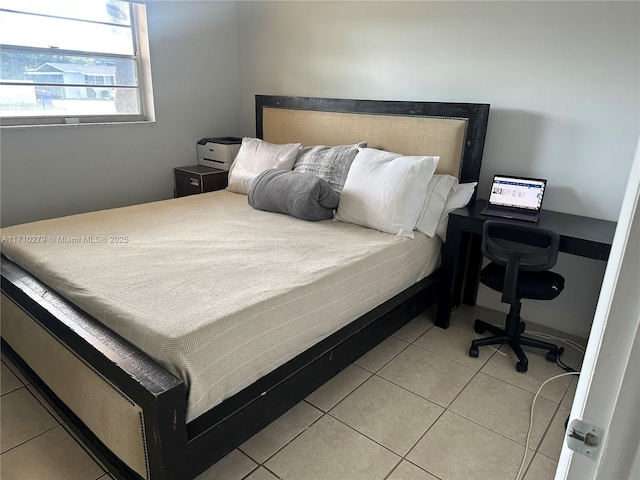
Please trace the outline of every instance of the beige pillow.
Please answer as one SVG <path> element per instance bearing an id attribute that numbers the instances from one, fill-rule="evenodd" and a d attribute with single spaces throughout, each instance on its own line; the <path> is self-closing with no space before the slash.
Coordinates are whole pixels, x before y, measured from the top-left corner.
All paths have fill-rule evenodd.
<path id="1" fill-rule="evenodd" d="M 301 145 L 299 143 L 285 144 L 273 144 L 257 138 L 245 137 L 235 159 L 230 168 L 227 190 L 236 193 L 247 194 L 255 177 L 266 170 L 270 169 L 285 170 L 291 170 L 296 160 Z"/>

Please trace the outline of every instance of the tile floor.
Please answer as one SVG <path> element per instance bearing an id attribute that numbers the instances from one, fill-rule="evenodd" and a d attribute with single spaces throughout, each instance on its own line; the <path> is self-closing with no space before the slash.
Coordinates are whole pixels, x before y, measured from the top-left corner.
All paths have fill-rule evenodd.
<path id="1" fill-rule="evenodd" d="M 469 344 L 474 337 L 472 322 L 478 316 L 497 324 L 503 322 L 503 314 L 478 307 L 463 307 L 453 313 L 451 327 L 446 331 L 433 326 L 433 309 L 421 315 L 201 475 L 197 480 L 273 480 L 278 478 L 297 480 L 341 480 L 515 479 L 524 455 L 531 403 L 538 388 L 546 379 L 564 372 L 559 367 L 534 354 L 529 355 L 529 370 L 525 375 L 515 371 L 514 360 L 483 346 L 479 358 L 468 357 Z M 1 397 L 0 475 L 3 480 L 106 479 L 110 476 L 76 441 L 63 424 L 43 403 L 33 389 L 7 358 L 2 356 Z M 537 400 L 523 479 L 553 479 L 577 380 L 575 376 L 566 376 L 546 384 Z M 570 366 L 578 366 L 583 356 L 570 348 L 562 357 Z"/>

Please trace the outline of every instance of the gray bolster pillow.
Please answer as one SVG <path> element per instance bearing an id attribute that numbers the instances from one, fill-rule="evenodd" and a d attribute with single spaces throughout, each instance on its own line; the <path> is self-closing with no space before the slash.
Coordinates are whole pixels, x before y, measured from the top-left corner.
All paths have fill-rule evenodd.
<path id="1" fill-rule="evenodd" d="M 333 189 L 327 181 L 312 174 L 288 171 L 269 169 L 258 175 L 253 181 L 248 196 L 248 203 L 254 208 L 260 210 L 287 214 L 301 219 L 315 221 L 331 219 L 333 215 L 333 210 L 337 208 L 339 200 L 339 196 Z"/>

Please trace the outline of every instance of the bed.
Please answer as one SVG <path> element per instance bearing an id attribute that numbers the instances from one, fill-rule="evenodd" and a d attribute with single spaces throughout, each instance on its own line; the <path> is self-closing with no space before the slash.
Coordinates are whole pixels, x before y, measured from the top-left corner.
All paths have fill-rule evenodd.
<path id="1" fill-rule="evenodd" d="M 440 242 L 417 233 L 413 240 L 338 221 L 306 222 L 280 214 L 250 209 L 244 196 L 224 191 L 35 223 L 3 230 L 3 237 L 28 239 L 33 245 L 27 249 L 2 249 L 2 349 L 24 372 L 84 442 L 116 476 L 127 478 L 194 478 L 434 302 Z M 258 95 L 256 99 L 256 136 L 274 144 L 341 145 L 367 141 L 368 147 L 408 155 L 439 155 L 438 172 L 454 175 L 464 183 L 478 181 L 489 109 L 486 104 L 367 101 Z M 249 289 L 241 271 L 264 280 Z M 255 264 L 245 264 L 249 252 L 261 252 Z M 220 316 L 213 326 L 200 320 L 208 316 Z M 39 257 L 23 256 L 24 250 L 39 251 Z M 265 242 L 276 247 L 268 251 L 260 251 Z M 128 268 L 143 262 L 146 270 Z M 132 318 L 147 318 L 138 326 Z M 238 307 L 244 296 L 251 301 Z"/>

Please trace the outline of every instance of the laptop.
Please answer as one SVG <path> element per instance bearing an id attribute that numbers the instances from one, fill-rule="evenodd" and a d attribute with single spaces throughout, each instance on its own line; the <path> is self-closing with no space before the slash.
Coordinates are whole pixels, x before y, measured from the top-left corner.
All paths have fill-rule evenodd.
<path id="1" fill-rule="evenodd" d="M 493 181 L 487 207 L 482 210 L 481 214 L 503 218 L 537 222 L 539 218 L 545 189 L 547 181 L 544 179 L 539 179 L 509 176 L 505 175 L 495 175 Z"/>

